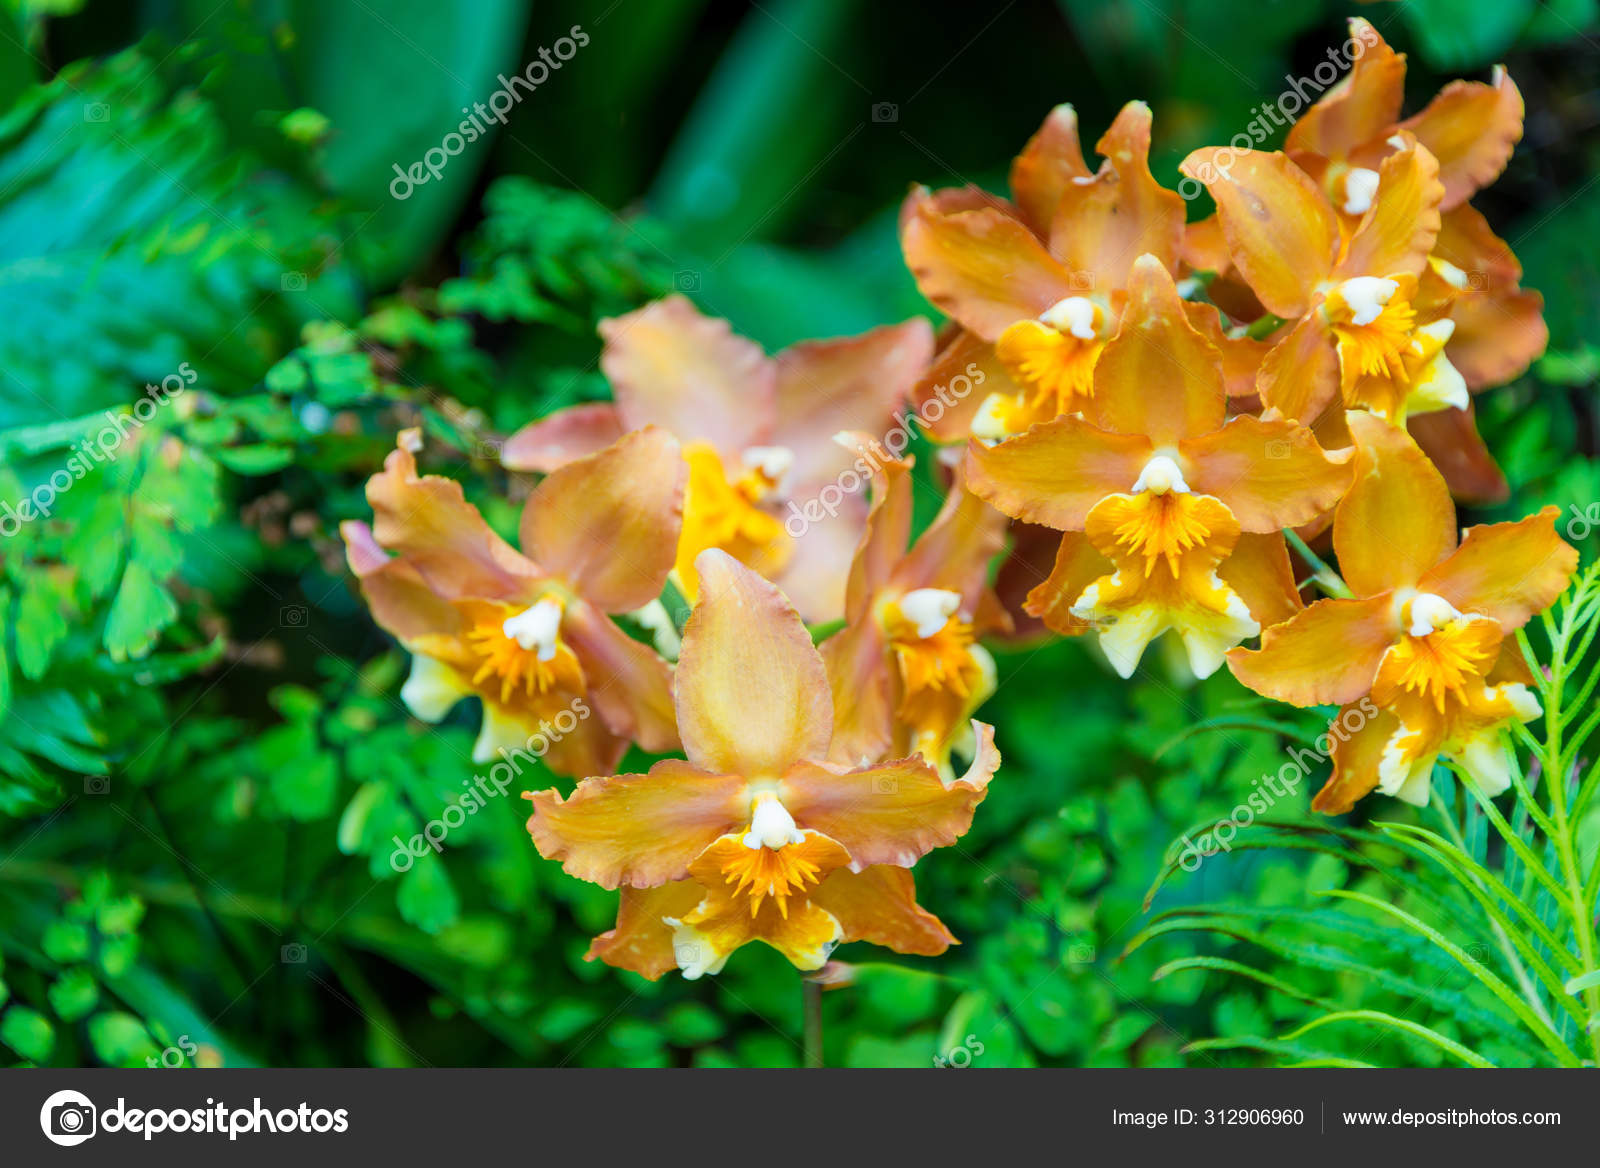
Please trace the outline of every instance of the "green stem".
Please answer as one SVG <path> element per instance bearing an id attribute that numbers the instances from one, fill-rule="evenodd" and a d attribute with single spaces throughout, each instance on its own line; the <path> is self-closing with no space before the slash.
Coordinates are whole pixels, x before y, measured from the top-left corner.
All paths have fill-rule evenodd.
<path id="1" fill-rule="evenodd" d="M 824 1068 L 822 997 L 823 988 L 820 983 L 809 979 L 803 979 L 804 1044 L 803 1049 L 805 1068 Z"/>
<path id="2" fill-rule="evenodd" d="M 1353 593 L 1337 572 L 1315 553 L 1297 533 L 1286 528 L 1283 533 L 1288 543 L 1313 570 L 1313 578 L 1326 594 L 1332 597 L 1348 599 L 1353 598 Z"/>
<path id="3" fill-rule="evenodd" d="M 1579 871 L 1573 825 L 1568 814 L 1567 778 L 1563 764 L 1563 691 L 1569 662 L 1568 651 L 1572 637 L 1575 606 L 1569 603 L 1563 612 L 1559 634 L 1551 637 L 1551 665 L 1545 705 L 1545 739 L 1542 763 L 1556 832 L 1554 840 L 1567 893 L 1582 968 L 1585 975 L 1597 970 L 1595 932 L 1585 897 L 1585 885 Z M 1590 986 L 1583 992 L 1591 1023 L 1600 1015 L 1600 986 Z M 1600 1031 L 1591 1029 L 1589 1035 L 1595 1061 L 1600 1063 Z"/>

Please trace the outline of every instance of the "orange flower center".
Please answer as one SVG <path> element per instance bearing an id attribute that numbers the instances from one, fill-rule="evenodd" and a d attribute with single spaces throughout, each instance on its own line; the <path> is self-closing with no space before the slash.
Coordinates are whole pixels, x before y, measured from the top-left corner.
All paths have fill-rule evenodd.
<path id="1" fill-rule="evenodd" d="M 898 720 L 911 731 L 910 748 L 936 760 L 953 731 L 986 696 L 987 680 L 972 625 L 957 616 L 961 598 L 956 592 L 927 588 L 914 590 L 884 604 L 880 615 L 894 658 L 903 690 L 897 711 Z"/>
<path id="2" fill-rule="evenodd" d="M 1397 280 L 1372 277 L 1359 277 L 1345 281 L 1330 292 L 1326 302 L 1326 312 L 1337 338 L 1341 361 L 1358 376 L 1380 377 L 1405 385 L 1411 378 L 1404 357 L 1411 344 L 1415 312 Z"/>
<path id="3" fill-rule="evenodd" d="M 1106 313 L 1086 297 L 1070 297 L 1053 306 L 1037 320 L 1023 320 L 1010 325 L 996 341 L 996 354 L 1022 392 L 1016 395 L 997 397 L 992 406 L 994 428 L 1006 434 L 1020 433 L 1036 423 L 1080 411 L 1093 393 L 1093 370 L 1105 343 L 1101 335 Z"/>
<path id="4" fill-rule="evenodd" d="M 1146 578 L 1153 573 L 1158 560 L 1164 559 L 1173 578 L 1178 578 L 1182 554 L 1205 544 L 1214 532 L 1204 518 L 1200 498 L 1187 491 L 1143 492 L 1134 495 L 1110 496 L 1097 505 L 1105 510 L 1115 544 L 1131 555 L 1143 555 Z"/>
<path id="5" fill-rule="evenodd" d="M 1405 607 L 1406 633 L 1387 652 L 1383 673 L 1397 691 L 1424 699 L 1442 714 L 1451 695 L 1461 698 L 1470 683 L 1480 684 L 1493 663 L 1500 641 L 1499 628 L 1493 620 L 1481 617 L 1465 617 L 1439 598 L 1425 593 L 1413 598 Z"/>
<path id="6" fill-rule="evenodd" d="M 786 846 L 775 849 L 763 845 L 755 848 L 743 847 L 729 849 L 721 869 L 726 883 L 733 885 L 732 894 L 748 896 L 750 917 L 755 918 L 765 898 L 772 897 L 781 916 L 787 919 L 789 896 L 804 892 L 806 885 L 820 883 L 821 867 L 807 856 L 806 849 L 794 846 Z"/>
<path id="7" fill-rule="evenodd" d="M 692 564 L 699 552 L 716 546 L 744 564 L 771 579 L 787 564 L 793 542 L 780 519 L 763 508 L 776 492 L 792 455 L 782 447 L 754 448 L 746 452 L 745 473 L 731 480 L 716 449 L 704 441 L 685 443 L 684 455 L 689 467 L 682 529 L 675 568 L 680 586 L 691 602 L 698 596 L 698 582 Z"/>
<path id="8" fill-rule="evenodd" d="M 474 686 L 498 687 L 499 701 L 505 705 L 519 689 L 529 698 L 538 698 L 557 689 L 584 692 L 583 671 L 570 648 L 560 641 L 558 632 L 552 627 L 544 643 L 529 648 L 505 631 L 506 622 L 519 620 L 518 610 L 506 605 L 488 605 L 474 615 L 474 622 L 464 635 L 465 644 L 478 659 L 470 680 Z M 539 602 L 556 605 L 559 617 L 559 602 L 551 600 Z M 526 611 L 533 614 L 538 605 Z"/>

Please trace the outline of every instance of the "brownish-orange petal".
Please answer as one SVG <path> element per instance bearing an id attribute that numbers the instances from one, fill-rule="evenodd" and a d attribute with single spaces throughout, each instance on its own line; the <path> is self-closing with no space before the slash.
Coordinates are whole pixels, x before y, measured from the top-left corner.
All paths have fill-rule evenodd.
<path id="1" fill-rule="evenodd" d="M 946 784 L 925 758 L 913 757 L 848 771 L 805 762 L 782 776 L 779 798 L 801 828 L 818 831 L 842 844 L 850 854 L 855 872 L 879 863 L 908 867 L 932 849 L 952 844 L 969 829 L 975 808 L 984 798 L 989 780 L 1001 762 L 993 744 L 993 728 L 973 721 L 977 746 L 975 759 L 965 775 Z"/>
<path id="2" fill-rule="evenodd" d="M 822 642 L 819 648 L 829 680 L 834 706 L 834 731 L 828 760 L 847 766 L 860 766 L 881 759 L 892 750 L 895 731 L 895 699 L 890 648 L 880 623 L 870 615 L 850 623 Z"/>
<path id="3" fill-rule="evenodd" d="M 1180 166 L 1181 172 L 1205 185 L 1215 200 L 1233 262 L 1268 310 L 1288 320 L 1302 315 L 1311 307 L 1313 289 L 1330 275 L 1340 239 L 1334 211 L 1313 180 L 1283 154 L 1225 148 L 1205 148 L 1191 153 Z"/>
<path id="4" fill-rule="evenodd" d="M 874 435 L 884 435 L 934 354 L 932 327 L 922 317 L 878 328 L 854 337 L 801 342 L 777 354 L 777 418 L 772 440 L 793 452 L 794 460 L 787 479 L 794 494 L 804 497 L 849 468 L 856 455 L 833 440 L 840 431 L 859 431 Z"/>
<path id="5" fill-rule="evenodd" d="M 1422 576 L 1456 548 L 1455 511 L 1443 478 L 1407 433 L 1370 414 L 1351 410 L 1345 417 L 1356 446 L 1352 484 L 1336 511 L 1333 539 L 1340 572 L 1357 596 L 1369 596 L 1395 588 L 1414 587 Z"/>
<path id="6" fill-rule="evenodd" d="M 578 658 L 589 684 L 589 695 L 607 724 L 618 734 L 635 741 L 647 751 L 658 753 L 680 749 L 673 703 L 671 668 L 649 647 L 628 636 L 607 617 L 580 599 L 566 606 L 560 632 Z"/>
<path id="7" fill-rule="evenodd" d="M 999 360 L 993 344 L 956 324 L 923 376 L 912 389 L 912 413 L 932 440 L 939 443 L 965 442 L 969 435 L 973 418 L 990 393 L 1014 396 L 1020 391 L 1003 363 Z"/>
<path id="8" fill-rule="evenodd" d="M 1018 220 L 992 209 L 942 214 L 922 202 L 905 222 L 902 232 L 902 246 L 907 263 L 924 297 L 991 343 L 1012 323 L 1037 317 L 1059 301 L 1079 293 L 1067 269 L 1047 252 L 1043 244 Z"/>
<path id="9" fill-rule="evenodd" d="M 1223 324 L 1221 314 L 1215 305 L 1185 300 L 1184 306 L 1189 322 L 1218 351 L 1226 392 L 1229 398 L 1249 397 L 1258 393 L 1256 381 L 1264 359 L 1274 346 L 1271 342 L 1243 335 L 1231 336 Z"/>
<path id="10" fill-rule="evenodd" d="M 1132 267 L 1121 327 L 1099 357 L 1094 369 L 1094 390 L 1089 415 L 1103 429 L 1118 433 L 1147 435 L 1156 446 L 1169 445 L 1189 437 L 1214 431 L 1221 425 L 1226 411 L 1226 393 L 1218 350 L 1192 326 L 1171 276 L 1156 255 L 1141 255 Z"/>
<path id="11" fill-rule="evenodd" d="M 1018 210 L 1024 222 L 1041 238 L 1046 235 L 1063 193 L 1069 189 L 1075 179 L 1087 178 L 1090 173 L 1082 155 L 1076 115 L 1072 105 L 1062 104 L 1052 109 L 1038 130 L 1029 140 L 1010 168 L 1009 185 Z"/>
<path id="12" fill-rule="evenodd" d="M 1578 563 L 1578 552 L 1555 532 L 1555 523 L 1562 512 L 1549 505 L 1536 514 L 1519 521 L 1470 527 L 1457 551 L 1422 577 L 1418 588 L 1442 596 L 1459 610 L 1493 617 L 1508 632 L 1522 626 L 1532 615 L 1545 609 L 1564 591 Z"/>
<path id="13" fill-rule="evenodd" d="M 1073 615 L 1070 609 L 1095 580 L 1114 571 L 1116 566 L 1100 552 L 1086 535 L 1080 532 L 1066 532 L 1061 537 L 1050 575 L 1027 593 L 1024 611 L 1043 622 L 1051 630 L 1066 636 L 1078 635 L 1092 628 L 1092 624 Z"/>
<path id="14" fill-rule="evenodd" d="M 681 526 L 687 469 L 675 437 L 653 425 L 628 434 L 599 453 L 571 462 L 548 475 L 529 497 L 520 520 L 520 543 L 549 573 L 562 577 L 572 589 L 608 613 L 632 611 L 657 598 L 673 565 Z"/>
<path id="15" fill-rule="evenodd" d="M 1063 530 L 1081 530 L 1088 511 L 1108 494 L 1130 490 L 1154 452 L 1150 440 L 1139 434 L 1112 434 L 1071 415 L 1036 425 L 1024 434 L 992 447 L 974 443 L 969 446 L 966 466 L 967 488 L 1009 516 Z"/>
<path id="16" fill-rule="evenodd" d="M 1142 101 L 1127 102 L 1095 148 L 1105 160 L 1092 180 L 1067 183 L 1062 189 L 1049 232 L 1050 251 L 1072 272 L 1092 274 L 1096 290 L 1106 295 L 1127 285 L 1131 266 L 1141 255 L 1152 254 L 1168 271 L 1176 271 L 1183 242 L 1186 206 L 1180 195 L 1157 184 L 1148 164 L 1152 120 L 1150 110 Z"/>
<path id="17" fill-rule="evenodd" d="M 674 929 L 664 918 L 680 919 L 694 910 L 704 897 L 705 889 L 695 880 L 680 880 L 649 889 L 622 888 L 615 927 L 594 938 L 585 956 L 586 960 L 600 960 L 614 967 L 633 971 L 651 980 L 655 980 L 678 967 L 674 944 Z"/>
<path id="18" fill-rule="evenodd" d="M 991 559 L 1004 547 L 1008 518 L 968 490 L 959 465 L 937 516 L 899 563 L 893 577 L 903 589 L 935 588 L 958 593 L 963 599 L 963 611 L 973 610 L 986 583 Z"/>
<path id="19" fill-rule="evenodd" d="M 380 546 L 403 557 L 432 589 L 444 598 L 519 599 L 543 576 L 539 568 L 505 542 L 488 525 L 476 508 L 467 503 L 460 484 L 443 476 L 419 476 L 407 432 L 386 459 L 384 470 L 370 479 L 365 493 L 374 513 L 372 532 Z"/>
<path id="20" fill-rule="evenodd" d="M 1384 159 L 1379 168 L 1379 184 L 1375 198 L 1354 232 L 1334 274 L 1337 279 L 1365 276 L 1388 278 L 1400 273 L 1414 275 L 1421 272 L 1441 228 L 1440 204 L 1445 191 L 1438 178 L 1439 165 L 1431 153 L 1413 143 Z"/>
<path id="21" fill-rule="evenodd" d="M 1264 405 L 1272 407 L 1284 416 L 1309 425 L 1318 419 L 1338 393 L 1340 386 L 1340 365 L 1334 336 L 1320 311 L 1312 310 L 1283 335 L 1263 359 L 1257 379 L 1257 390 Z"/>
<path id="22" fill-rule="evenodd" d="M 1394 52 L 1367 20 L 1353 17 L 1350 21 L 1350 44 L 1360 43 L 1363 47 L 1359 57 L 1353 53 L 1351 72 L 1308 109 L 1290 129 L 1284 148 L 1291 153 L 1302 151 L 1336 160 L 1347 159 L 1357 148 L 1378 137 L 1386 137 L 1399 115 L 1404 97 L 1405 56 Z"/>
<path id="23" fill-rule="evenodd" d="M 1374 706 L 1349 706 L 1338 716 L 1341 722 L 1351 712 L 1363 719 L 1358 729 L 1346 736 L 1331 735 L 1333 774 L 1312 801 L 1312 809 L 1329 816 L 1349 812 L 1359 800 L 1376 789 L 1379 781 L 1379 766 L 1388 742 L 1399 728 L 1398 718 L 1386 711 L 1369 712 Z"/>
<path id="24" fill-rule="evenodd" d="M 1446 188 L 1444 203 L 1446 210 L 1464 203 L 1472 194 L 1498 177 L 1523 133 L 1524 103 L 1519 90 L 1502 66 L 1496 66 L 1490 84 L 1458 80 L 1446 85 L 1426 108 L 1400 125 L 1418 138 L 1440 161 L 1440 177 Z"/>
<path id="25" fill-rule="evenodd" d="M 625 431 L 615 404 L 608 402 L 582 404 L 560 410 L 520 428 L 507 438 L 501 450 L 501 462 L 507 469 L 548 473 L 573 460 L 602 450 L 620 438 Z"/>
<path id="26" fill-rule="evenodd" d="M 858 872 L 842 869 L 832 872 L 810 895 L 811 902 L 834 916 L 843 930 L 842 942 L 862 941 L 886 947 L 898 953 L 932 956 L 942 953 L 957 940 L 938 918 L 916 904 L 916 891 L 910 870 L 890 865 L 877 865 Z"/>
<path id="27" fill-rule="evenodd" d="M 1384 652 L 1400 633 L 1391 594 L 1384 593 L 1363 600 L 1322 599 L 1287 621 L 1265 628 L 1259 650 L 1233 649 L 1226 655 L 1232 672 L 1245 685 L 1258 693 L 1299 706 L 1353 702 L 1369 692 Z"/>
<path id="28" fill-rule="evenodd" d="M 453 634 L 462 621 L 455 607 L 436 594 L 406 560 L 389 557 L 377 543 L 368 526 L 358 521 L 346 521 L 339 526 L 346 545 L 348 563 L 360 583 L 362 592 L 377 623 L 403 642 L 428 634 Z"/>
<path id="29" fill-rule="evenodd" d="M 1265 629 L 1291 618 L 1304 608 L 1295 580 L 1286 541 L 1281 533 L 1242 533 L 1231 554 L 1218 565 L 1218 574 L 1244 601 L 1254 619 Z"/>
<path id="30" fill-rule="evenodd" d="M 1407 419 L 1408 431 L 1443 477 L 1452 496 L 1461 502 L 1472 505 L 1496 505 L 1506 501 L 1511 493 L 1509 485 L 1476 429 L 1475 408 L 1470 403 L 1465 410 L 1447 409 L 1412 416 Z"/>
<path id="31" fill-rule="evenodd" d="M 778 588 L 718 549 L 707 549 L 694 561 L 700 582 L 700 597 L 685 627 L 677 674 L 676 697 L 679 729 L 688 759 L 707 770 L 752 776 L 777 776 L 799 760 L 825 758 L 832 731 L 831 695 L 822 662 L 798 613 Z"/>
<path id="32" fill-rule="evenodd" d="M 560 861 L 567 874 L 611 889 L 626 884 L 643 889 L 686 877 L 690 863 L 719 837 L 748 823 L 751 802 L 745 779 L 737 775 L 709 774 L 684 761 L 668 759 L 656 763 L 648 773 L 585 778 L 567 798 L 554 789 L 527 794 L 534 808 L 526 825 L 541 856 Z"/>
<path id="33" fill-rule="evenodd" d="M 683 295 L 674 294 L 620 317 L 602 320 L 598 329 L 605 342 L 600 364 L 613 389 L 618 411 L 626 429 L 636 429 L 652 423 L 667 429 L 681 441 L 708 440 L 727 461 L 736 461 L 744 447 L 765 442 L 775 421 L 776 368 L 757 344 L 733 333 L 727 321 L 702 315 Z"/>
<path id="34" fill-rule="evenodd" d="M 1352 480 L 1347 460 L 1333 458 L 1318 445 L 1309 428 L 1283 419 L 1264 420 L 1243 414 L 1212 433 L 1180 442 L 1188 483 L 1195 491 L 1216 496 L 1228 506 L 1245 532 L 1267 533 L 1304 524 L 1334 505 Z"/>

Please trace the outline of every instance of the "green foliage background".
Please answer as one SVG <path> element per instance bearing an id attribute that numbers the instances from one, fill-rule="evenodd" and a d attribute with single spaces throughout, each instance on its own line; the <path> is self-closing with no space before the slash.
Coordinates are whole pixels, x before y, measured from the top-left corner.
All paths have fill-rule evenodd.
<path id="1" fill-rule="evenodd" d="M 1089 143 L 1131 97 L 1155 107 L 1158 178 L 1193 146 L 1227 139 L 1343 36 L 1343 17 L 1359 10 L 1411 56 L 1411 109 L 1447 79 L 1506 61 L 1528 99 L 1528 135 L 1505 177 L 1477 201 L 1546 295 L 1552 351 L 1529 376 L 1478 401 L 1482 428 L 1514 486 L 1509 504 L 1463 521 L 1518 517 L 1547 502 L 1600 524 L 1594 385 L 1600 370 L 1600 77 L 1595 0 L 1417 0 L 1367 7 L 1285 0 L 1021 0 L 1008 6 L 629 0 L 608 4 L 319 0 L 0 0 L 0 501 L 21 499 L 144 390 L 185 367 L 197 378 L 116 460 L 94 467 L 0 550 L 0 1058 L 39 1064 L 784 1066 L 799 1062 L 800 989 L 776 954 L 751 946 L 717 979 L 653 983 L 581 960 L 589 936 L 610 926 L 616 896 L 566 878 L 529 845 L 520 799 L 489 807 L 402 876 L 388 857 L 471 776 L 472 710 L 437 728 L 409 719 L 396 698 L 404 660 L 366 616 L 344 570 L 336 523 L 366 514 L 360 488 L 404 424 L 427 428 L 432 469 L 459 476 L 493 521 L 509 528 L 528 483 L 507 479 L 493 456 L 500 436 L 557 405 L 603 395 L 594 322 L 676 288 L 770 347 L 927 313 L 898 257 L 894 212 L 908 182 L 1002 186 L 1008 160 L 1054 103 L 1075 103 Z M 1322 726 L 1317 714 L 1266 706 L 1223 675 L 1192 685 L 1157 661 L 1123 685 L 1074 643 L 1003 651 L 991 719 L 1007 761 L 969 836 L 918 865 L 920 896 L 965 942 L 937 962 L 846 949 L 857 984 L 826 996 L 828 1061 L 850 1066 L 1207 1065 L 1328 1056 L 1399 1065 L 1440 1061 L 1438 1048 L 1400 1034 L 1326 1030 L 1311 1045 L 1279 1043 L 1317 1001 L 1413 1015 L 1509 1063 L 1535 1061 L 1461 969 L 1315 890 L 1383 888 L 1397 873 L 1431 896 L 1414 858 L 1310 818 L 1316 774 L 1272 811 L 1282 847 L 1236 849 L 1146 895 L 1183 832 L 1227 814 Z M 520 103 L 507 125 L 400 202 L 387 187 L 500 82 L 578 24 L 592 42 Z M 1125 954 L 1151 913 L 1199 902 L 1234 906 L 1228 930 L 1162 932 Z M 1267 972 L 1270 981 L 1166 962 L 1199 956 Z"/>

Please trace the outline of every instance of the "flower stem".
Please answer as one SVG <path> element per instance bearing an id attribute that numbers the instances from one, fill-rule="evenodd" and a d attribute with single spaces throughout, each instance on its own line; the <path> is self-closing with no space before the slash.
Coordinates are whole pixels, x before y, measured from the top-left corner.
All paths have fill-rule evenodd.
<path id="1" fill-rule="evenodd" d="M 1313 570 L 1312 578 L 1327 596 L 1350 599 L 1354 594 L 1337 572 L 1315 553 L 1297 533 L 1290 529 L 1285 529 L 1283 533 L 1288 543 Z"/>
<path id="2" fill-rule="evenodd" d="M 803 977 L 802 984 L 804 1023 L 803 1059 L 805 1068 L 824 1068 L 822 997 L 823 988 L 820 983 Z"/>

